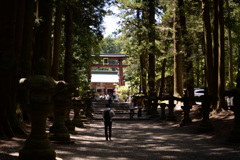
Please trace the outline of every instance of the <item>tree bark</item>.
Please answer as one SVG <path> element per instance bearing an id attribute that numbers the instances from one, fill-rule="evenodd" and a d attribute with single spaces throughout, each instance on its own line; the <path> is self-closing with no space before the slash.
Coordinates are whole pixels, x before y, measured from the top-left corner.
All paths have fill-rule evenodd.
<path id="1" fill-rule="evenodd" d="M 180 47 L 181 41 L 181 34 L 179 18 L 179 13 L 177 9 L 178 4 L 177 6 L 178 1 L 176 0 L 175 0 L 175 4 L 176 6 L 174 16 L 174 25 L 173 23 L 174 32 L 173 36 L 174 42 L 174 96 L 179 97 L 183 96 L 183 92 L 182 73 L 182 53 L 180 53 L 181 49 Z"/>
<path id="2" fill-rule="evenodd" d="M 212 75 L 214 71 L 213 68 L 213 64 L 212 49 L 212 45 L 211 28 L 210 20 L 209 9 L 209 0 L 202 0 L 203 19 L 204 24 L 204 39 L 205 45 L 204 43 L 205 55 L 206 62 L 205 60 L 206 70 L 206 87 L 208 87 L 209 95 L 212 95 L 214 93 L 213 89 L 215 89 L 211 86 L 213 86 L 213 82 Z"/>
<path id="3" fill-rule="evenodd" d="M 62 2 L 60 1 L 62 0 L 57 0 L 55 17 L 54 28 L 54 43 L 53 56 L 52 73 L 52 77 L 56 80 L 58 80 L 59 66 L 60 57 L 61 49 L 61 39 L 62 21 L 62 17 L 63 9 L 64 7 Z"/>
<path id="4" fill-rule="evenodd" d="M 219 59 L 218 64 L 219 62 L 218 73 L 218 96 L 219 100 L 218 107 L 217 109 L 222 108 L 224 106 L 225 102 L 224 91 L 225 93 L 225 58 L 224 45 L 225 47 L 224 38 L 224 17 L 223 10 L 224 12 L 223 5 L 223 0 L 219 0 L 218 7 L 218 14 L 219 14 L 218 18 L 219 23 L 218 27 L 219 41 L 220 46 L 219 47 Z"/>
<path id="5" fill-rule="evenodd" d="M 212 81 L 216 83 L 212 83 L 212 91 L 211 91 L 213 96 L 217 97 L 218 91 L 218 83 L 215 82 L 218 82 L 218 65 L 219 49 L 219 35 L 218 31 L 219 23 L 218 4 L 219 0 L 214 0 L 213 3 L 214 10 L 213 19 L 213 50 L 213 72 L 211 76 L 212 76 L 213 79 L 214 80 Z"/>
<path id="6" fill-rule="evenodd" d="M 161 77 L 160 86 L 159 97 L 162 98 L 163 97 L 163 93 L 165 88 L 165 77 L 166 63 L 167 62 L 166 58 L 165 58 L 162 63 Z"/>
<path id="7" fill-rule="evenodd" d="M 148 3 L 149 15 L 148 17 L 149 21 L 149 33 L 148 35 L 150 48 L 149 51 L 149 64 L 148 75 L 148 79 L 149 93 L 152 97 L 155 91 L 155 1 L 151 0 Z"/>
<path id="8" fill-rule="evenodd" d="M 191 59 L 192 51 L 191 43 L 190 42 L 188 33 L 186 23 L 185 12 L 184 1 L 182 0 L 178 0 L 178 4 L 180 19 L 181 30 L 182 38 L 182 42 L 183 42 L 186 54 L 186 60 L 185 58 L 186 64 L 186 87 L 188 91 L 189 97 L 193 97 L 194 95 L 194 87 L 193 70 L 193 63 Z"/>
<path id="9" fill-rule="evenodd" d="M 23 41 L 21 55 L 21 68 L 20 77 L 29 77 L 32 71 L 32 62 L 33 38 L 33 33 L 34 15 L 34 9 L 35 1 L 33 0 L 31 0 L 24 4 L 26 5 L 25 14 L 24 26 L 23 35 Z"/>
<path id="10" fill-rule="evenodd" d="M 72 61 L 73 55 L 72 51 L 73 33 L 73 22 L 72 11 L 69 4 L 66 9 L 66 14 L 65 31 L 66 36 L 65 47 L 66 49 L 65 54 L 64 71 L 64 80 L 69 84 L 73 83 L 72 82 Z"/>
<path id="11" fill-rule="evenodd" d="M 1 90 L 0 95 L 0 110 L 1 108 L 0 117 L 0 137 L 14 137 L 15 133 L 22 130 L 21 126 L 19 126 L 19 122 L 16 115 L 16 92 L 18 80 L 18 64 L 21 45 L 22 32 L 23 18 L 23 14 L 19 13 L 24 11 L 20 9 L 24 9 L 24 1 L 19 1 L 14 0 L 10 1 L 0 1 L 0 13 L 1 11 L 0 18 L 2 23 L 0 27 L 0 49 L 1 47 L 0 54 L 0 74 L 2 78 L 0 80 L 0 86 Z M 16 6 L 22 6 L 23 8 L 19 8 Z M 17 33 L 17 29 L 19 29 Z"/>
<path id="12" fill-rule="evenodd" d="M 50 71 L 51 61 L 51 42 L 52 22 L 52 9 L 53 0 L 43 1 L 44 0 L 39 0 L 38 4 L 39 16 L 41 19 L 39 23 L 39 25 L 36 29 L 36 33 L 34 47 L 34 53 L 33 57 L 34 61 L 33 60 L 34 69 L 34 73 L 38 72 L 39 69 L 36 63 L 38 62 L 40 58 L 44 58 L 45 59 L 47 63 L 45 67 L 46 68 L 45 71 L 46 75 L 49 75 Z"/>
<path id="13" fill-rule="evenodd" d="M 232 36 L 230 26 L 227 31 L 228 33 L 228 53 L 229 57 L 228 68 L 229 75 L 228 76 L 229 80 L 229 84 L 228 89 L 230 90 L 234 88 L 233 81 L 233 58 L 232 43 Z M 226 1 L 227 14 L 227 18 L 230 19 L 230 16 L 229 3 L 230 2 Z"/>

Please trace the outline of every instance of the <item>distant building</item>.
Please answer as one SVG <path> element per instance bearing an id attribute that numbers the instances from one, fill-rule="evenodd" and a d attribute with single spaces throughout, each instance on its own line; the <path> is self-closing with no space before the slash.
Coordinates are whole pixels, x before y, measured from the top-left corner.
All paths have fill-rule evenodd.
<path id="1" fill-rule="evenodd" d="M 115 87 L 119 82 L 119 78 L 118 71 L 92 71 L 91 84 L 91 88 L 93 88 L 101 95 L 111 94 L 115 92 Z"/>
<path id="2" fill-rule="evenodd" d="M 116 85 L 120 86 L 124 86 L 125 85 L 123 73 L 123 68 L 129 66 L 127 65 L 123 65 L 122 62 L 124 60 L 127 58 L 126 55 L 122 54 L 108 54 L 104 53 L 99 55 L 102 58 L 101 63 L 96 64 L 92 64 L 91 71 L 92 72 L 91 77 L 91 88 L 93 89 L 101 95 L 111 94 L 115 93 Z M 112 68 L 112 70 L 103 70 L 100 68 Z"/>

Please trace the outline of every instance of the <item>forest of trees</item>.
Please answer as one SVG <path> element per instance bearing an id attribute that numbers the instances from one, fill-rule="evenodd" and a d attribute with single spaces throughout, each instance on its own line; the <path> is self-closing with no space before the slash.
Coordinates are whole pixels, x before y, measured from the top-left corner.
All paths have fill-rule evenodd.
<path id="1" fill-rule="evenodd" d="M 18 118 L 19 108 L 19 80 L 36 74 L 38 67 L 37 63 L 41 57 L 47 61 L 46 68 L 46 75 L 52 76 L 55 80 L 63 80 L 76 86 L 89 86 L 90 73 L 88 68 L 93 60 L 92 55 L 100 53 L 123 53 L 128 55 L 130 67 L 125 73 L 126 77 L 138 91 L 150 96 L 156 94 L 162 96 L 165 77 L 173 77 L 172 88 L 174 95 L 179 97 L 183 95 L 184 87 L 189 91 L 189 95 L 193 97 L 193 90 L 197 87 L 208 87 L 209 95 L 219 97 L 218 103 L 213 108 L 218 111 L 224 103 L 224 91 L 235 87 L 240 65 L 240 2 L 236 0 L 140 0 L 131 1 L 125 0 L 110 1 L 106 0 L 91 0 L 85 1 L 71 0 L 67 1 L 61 0 L 50 0 L 46 1 L 40 0 L 12 0 L 0 2 L 1 21 L 0 32 L 0 72 L 1 76 L 0 85 L 0 137 L 11 137 L 18 133 L 23 133 L 24 129 Z M 121 28 L 117 37 L 106 37 L 102 42 L 104 29 L 102 25 L 104 16 L 108 14 L 107 5 L 115 5 L 119 8 L 121 20 L 119 24 Z"/>
<path id="2" fill-rule="evenodd" d="M 2 24 L 0 27 L 0 63 L 1 67 L 0 71 L 1 75 L 0 86 L 1 90 L 0 99 L 0 137 L 11 137 L 18 133 L 23 133 L 24 129 L 19 120 L 17 115 L 20 111 L 19 103 L 21 94 L 18 94 L 19 88 L 19 80 L 37 74 L 38 67 L 38 62 L 40 58 L 44 58 L 47 62 L 46 67 L 46 76 L 51 76 L 56 80 L 63 80 L 70 84 L 77 86 L 82 86 L 87 84 L 89 79 L 89 69 L 92 59 L 91 55 L 100 52 L 100 48 L 99 44 L 103 37 L 102 33 L 104 29 L 102 25 L 103 17 L 109 12 L 103 8 L 111 2 L 104 0 L 97 1 L 93 0 L 83 1 L 73 0 L 69 1 L 59 0 L 51 0 L 47 1 L 39 0 L 38 1 L 32 0 L 28 1 L 24 0 L 13 0 L 0 2 Z"/>
<path id="3" fill-rule="evenodd" d="M 167 1 L 163 0 L 155 1 L 139 0 L 133 1 L 119 0 L 117 4 L 121 11 L 119 15 L 123 20 L 119 23 L 122 27 L 119 38 L 126 43 L 121 52 L 128 54 L 130 58 L 129 61 L 132 68 L 127 72 L 128 77 L 140 92 L 151 95 L 155 91 L 161 98 L 163 91 L 164 81 L 165 77 L 173 76 L 173 80 L 172 84 L 174 95 L 179 97 L 183 96 L 183 89 L 185 88 L 189 91 L 189 96 L 193 96 L 194 88 L 208 88 L 209 95 L 219 98 L 218 104 L 213 105 L 214 110 L 217 111 L 224 105 L 224 91 L 229 90 L 236 86 L 236 79 L 238 74 L 239 62 L 239 23 L 240 3 L 235 0 L 177 0 Z"/>

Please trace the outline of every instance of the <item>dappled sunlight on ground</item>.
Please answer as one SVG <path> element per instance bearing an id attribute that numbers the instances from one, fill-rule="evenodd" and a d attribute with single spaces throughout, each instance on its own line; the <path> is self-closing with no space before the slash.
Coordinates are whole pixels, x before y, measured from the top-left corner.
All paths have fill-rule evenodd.
<path id="1" fill-rule="evenodd" d="M 126 160 L 205 160 L 228 160 L 226 159 L 236 160 L 240 159 L 240 144 L 230 144 L 226 141 L 232 126 L 233 121 L 231 112 L 227 112 L 225 113 L 211 116 L 211 121 L 214 122 L 214 131 L 206 133 L 200 133 L 196 131 L 202 119 L 194 119 L 193 123 L 189 126 L 179 127 L 179 121 L 175 122 L 160 121 L 156 119 L 150 120 L 123 120 L 113 121 L 112 136 L 112 141 L 105 141 L 103 122 L 100 120 L 92 120 L 89 124 L 85 124 L 83 128 L 76 128 L 76 133 L 71 134 L 71 139 L 75 144 L 62 145 L 58 144 L 51 144 L 55 150 L 58 157 L 64 160 Z M 14 138 L 11 140 L 0 140 L 1 145 L 0 156 L 0 160 L 17 160 L 18 152 L 22 148 L 26 138 Z"/>

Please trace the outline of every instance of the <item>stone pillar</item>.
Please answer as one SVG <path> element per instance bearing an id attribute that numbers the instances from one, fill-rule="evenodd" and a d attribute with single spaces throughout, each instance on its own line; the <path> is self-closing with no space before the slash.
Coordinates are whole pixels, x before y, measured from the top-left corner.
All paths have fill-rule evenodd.
<path id="1" fill-rule="evenodd" d="M 211 107 L 211 103 L 214 99 L 214 98 L 209 96 L 208 94 L 208 90 L 209 89 L 205 88 L 204 93 L 204 95 L 199 98 L 202 98 L 202 108 L 200 110 L 202 114 L 203 118 L 201 123 L 198 129 L 200 131 L 204 131 L 202 132 L 209 131 L 213 130 L 213 127 L 209 117 L 210 111 L 212 111 Z"/>
<path id="2" fill-rule="evenodd" d="M 122 60 L 120 59 L 118 60 L 119 64 L 119 86 L 123 86 L 123 73 Z"/>
<path id="3" fill-rule="evenodd" d="M 93 96 L 90 90 L 88 90 L 87 93 L 87 97 L 85 99 L 86 109 L 86 113 L 85 113 L 87 117 L 91 117 L 92 118 L 93 117 L 92 112 L 93 114 L 92 103 Z"/>
<path id="4" fill-rule="evenodd" d="M 169 112 L 168 113 L 167 120 L 170 121 L 176 121 L 177 120 L 175 115 L 174 114 L 174 106 L 175 108 L 173 93 L 171 92 L 170 92 L 169 97 L 168 101 L 169 99 L 168 110 Z"/>
<path id="5" fill-rule="evenodd" d="M 165 111 L 166 105 L 167 107 L 166 103 L 160 103 L 161 111 L 161 115 L 160 119 L 161 119 L 165 120 L 166 118 Z"/>
<path id="6" fill-rule="evenodd" d="M 84 126 L 82 120 L 80 116 L 80 112 L 82 104 L 80 97 L 74 97 L 72 101 L 73 106 L 74 110 L 74 114 L 73 123 L 76 127 L 82 127 Z"/>
<path id="7" fill-rule="evenodd" d="M 52 112 L 53 108 L 53 97 L 54 91 L 56 84 L 52 78 L 48 76 L 42 75 L 35 75 L 25 79 L 20 79 L 20 85 L 24 85 L 27 90 L 28 88 L 29 95 L 28 100 L 29 104 L 27 109 L 30 115 L 31 121 L 31 132 L 29 136 L 25 142 L 23 149 L 19 151 L 19 160 L 55 160 L 56 156 L 55 152 L 52 148 L 50 142 L 46 133 L 46 119 L 48 114 Z"/>
<path id="8" fill-rule="evenodd" d="M 65 116 L 65 112 L 70 102 L 70 96 L 68 91 L 67 84 L 63 81 L 59 81 L 57 84 L 56 92 L 54 100 L 54 117 L 53 126 L 50 127 L 49 139 L 54 143 L 67 144 L 73 143 L 74 142 L 70 140 L 70 135 L 65 124 L 65 120 L 64 122 Z"/>
<path id="9" fill-rule="evenodd" d="M 184 93 L 184 97 L 182 99 L 184 105 L 180 107 L 183 109 L 184 113 L 184 117 L 180 125 L 181 126 L 183 126 L 188 125 L 192 123 L 192 121 L 189 114 L 190 114 L 190 109 L 191 111 L 192 107 L 189 103 L 189 100 L 187 90 L 185 90 Z"/>

